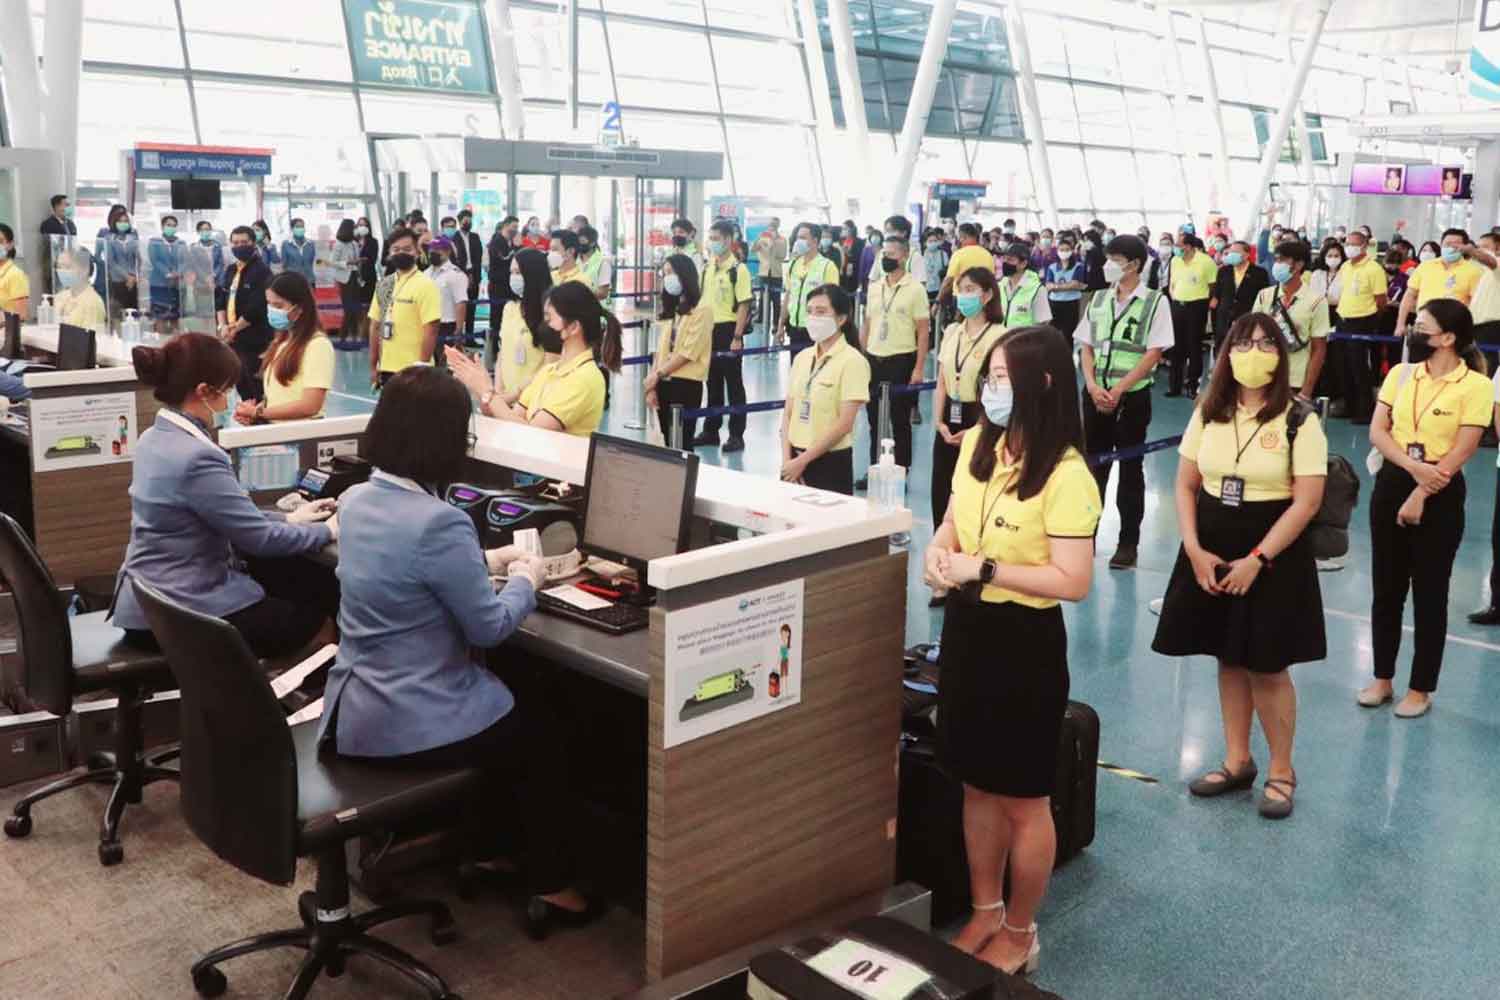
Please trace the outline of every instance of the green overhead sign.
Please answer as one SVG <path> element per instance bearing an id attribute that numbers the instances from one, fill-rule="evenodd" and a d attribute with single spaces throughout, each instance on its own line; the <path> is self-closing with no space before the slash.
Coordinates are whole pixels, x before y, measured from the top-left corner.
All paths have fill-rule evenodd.
<path id="1" fill-rule="evenodd" d="M 493 92 L 487 42 L 478 3 L 473 0 L 343 0 L 355 80 L 362 85 L 446 92 L 489 94 Z"/>

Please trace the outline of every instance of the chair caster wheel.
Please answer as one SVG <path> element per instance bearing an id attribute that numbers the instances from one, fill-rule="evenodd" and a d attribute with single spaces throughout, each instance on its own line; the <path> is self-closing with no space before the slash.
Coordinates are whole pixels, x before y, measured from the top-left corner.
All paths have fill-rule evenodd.
<path id="1" fill-rule="evenodd" d="M 100 842 L 98 849 L 98 854 L 101 865 L 108 867 L 121 863 L 124 859 L 123 845 L 118 842 Z"/>
<path id="2" fill-rule="evenodd" d="M 429 939 L 434 946 L 442 947 L 454 943 L 459 938 L 458 929 L 455 923 L 450 922 L 442 925 L 435 924 L 430 928 Z"/>
<path id="3" fill-rule="evenodd" d="M 32 832 L 32 818 L 28 815 L 12 815 L 5 820 L 4 829 L 5 834 L 9 837 L 18 839 L 27 837 Z"/>
<path id="4" fill-rule="evenodd" d="M 227 977 L 216 967 L 210 966 L 193 972 L 192 977 L 194 989 L 199 996 L 209 998 L 221 996 L 227 989 Z"/>

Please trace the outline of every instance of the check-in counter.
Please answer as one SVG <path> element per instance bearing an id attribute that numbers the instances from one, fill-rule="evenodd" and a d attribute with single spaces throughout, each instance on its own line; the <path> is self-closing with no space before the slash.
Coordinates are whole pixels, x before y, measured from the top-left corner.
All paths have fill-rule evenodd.
<path id="1" fill-rule="evenodd" d="M 140 431 L 151 424 L 159 407 L 150 390 L 141 386 L 129 359 L 130 347 L 116 337 L 102 336 L 96 343 L 96 369 L 28 372 L 22 377 L 32 399 L 15 407 L 0 427 L 0 475 L 8 484 L 0 494 L 0 505 L 27 530 L 59 583 L 67 586 L 83 576 L 113 573 L 123 561 L 130 530 L 129 490 L 135 444 Z M 58 327 L 27 326 L 22 328 L 22 344 L 29 354 L 45 359 L 57 351 Z"/>
<path id="2" fill-rule="evenodd" d="M 644 700 L 645 748 L 632 748 L 646 761 L 644 975 L 653 982 L 890 885 L 894 874 L 901 666 L 906 602 L 906 552 L 891 552 L 888 537 L 910 529 L 910 511 L 877 512 L 865 502 L 704 464 L 699 471 L 693 508 L 694 540 L 729 539 L 649 562 L 646 581 L 658 591 L 648 629 L 618 637 L 538 612 L 500 653 L 515 647 Z M 478 417 L 470 474 L 501 486 L 511 473 L 585 484 L 590 441 Z M 218 442 L 232 453 L 249 446 L 296 443 L 309 457 L 335 440 L 362 439 L 367 416 L 223 430 Z"/>

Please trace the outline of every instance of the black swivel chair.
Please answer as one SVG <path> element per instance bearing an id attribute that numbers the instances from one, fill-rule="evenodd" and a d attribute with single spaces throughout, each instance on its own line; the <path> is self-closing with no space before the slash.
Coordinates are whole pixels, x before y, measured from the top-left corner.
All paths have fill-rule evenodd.
<path id="1" fill-rule="evenodd" d="M 480 772 L 467 769 L 410 769 L 361 763 L 318 748 L 316 721 L 290 727 L 256 659 L 232 625 L 175 605 L 145 584 L 133 582 L 144 612 L 176 675 L 181 693 L 181 809 L 194 833 L 225 860 L 249 874 L 276 884 L 292 884 L 299 855 L 317 859 L 316 892 L 304 892 L 298 900 L 301 928 L 258 935 L 220 947 L 200 958 L 191 968 L 194 987 L 202 997 L 220 996 L 228 984 L 217 963 L 245 954 L 281 947 L 299 947 L 308 951 L 285 1000 L 305 997 L 320 974 L 340 975 L 350 954 L 375 958 L 418 984 L 433 1000 L 456 1000 L 437 973 L 406 953 L 367 933 L 378 924 L 410 915 L 428 915 L 434 944 L 443 944 L 457 936 L 450 911 L 442 902 L 403 900 L 355 916 L 351 915 L 345 841 L 386 830 L 444 809 L 459 810 L 466 798 L 483 792 Z"/>
<path id="2" fill-rule="evenodd" d="M 141 802 L 144 784 L 177 777 L 177 771 L 157 765 L 159 756 L 143 756 L 142 716 L 144 703 L 153 692 L 175 689 L 176 684 L 163 655 L 144 652 L 123 643 L 124 632 L 105 623 L 106 611 L 69 617 L 64 599 L 32 543 L 14 519 L 0 513 L 0 579 L 10 588 L 17 608 L 26 697 L 55 716 L 67 716 L 76 695 L 107 690 L 117 697 L 114 752 L 91 760 L 86 770 L 67 776 L 19 799 L 3 826 L 11 838 L 24 838 L 32 831 L 31 807 L 37 802 L 68 789 L 89 784 L 113 785 L 101 826 L 98 854 L 101 865 L 117 864 L 125 857 L 118 830 L 126 805 Z"/>

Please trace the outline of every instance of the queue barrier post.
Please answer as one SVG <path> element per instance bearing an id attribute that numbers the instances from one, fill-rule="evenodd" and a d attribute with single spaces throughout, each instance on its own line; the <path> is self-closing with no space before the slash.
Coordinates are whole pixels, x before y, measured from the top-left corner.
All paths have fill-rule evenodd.
<path id="1" fill-rule="evenodd" d="M 637 382 L 635 409 L 623 426 L 632 431 L 644 431 L 647 426 L 647 414 L 646 393 L 644 382 L 650 366 L 641 366 L 647 370 L 643 372 Z M 646 345 L 649 341 L 650 320 L 643 318 L 639 322 L 636 346 L 636 354 L 646 354 Z"/>
<path id="2" fill-rule="evenodd" d="M 684 450 L 683 433 L 683 414 L 684 406 L 678 402 L 671 405 L 671 424 L 669 432 L 668 445 L 675 450 Z"/>

